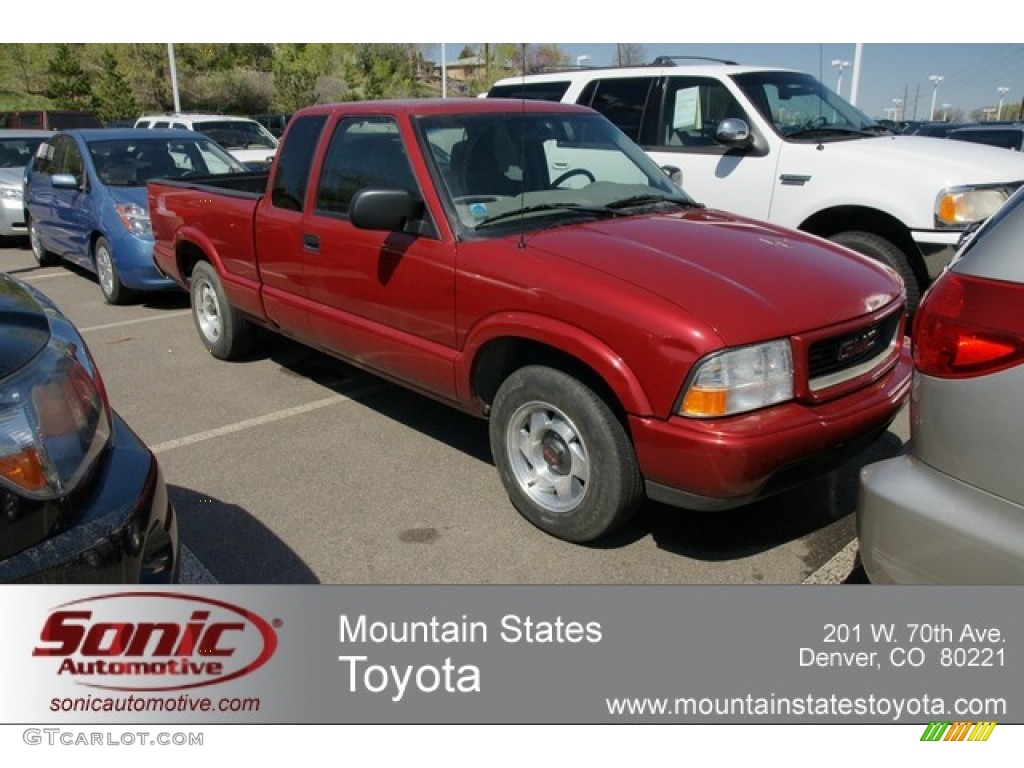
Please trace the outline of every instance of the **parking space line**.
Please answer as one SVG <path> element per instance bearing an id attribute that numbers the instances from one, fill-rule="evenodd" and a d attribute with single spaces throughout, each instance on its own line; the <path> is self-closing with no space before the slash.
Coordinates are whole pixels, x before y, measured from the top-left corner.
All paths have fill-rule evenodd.
<path id="1" fill-rule="evenodd" d="M 841 584 L 850 574 L 854 567 L 858 550 L 858 542 L 856 538 L 849 542 L 846 546 L 801 583 L 806 584 Z"/>
<path id="2" fill-rule="evenodd" d="M 78 331 L 84 333 L 131 325 L 142 323 L 162 320 L 181 316 L 191 314 L 191 309 L 171 311 L 157 315 L 91 326 L 82 327 Z"/>
<path id="3" fill-rule="evenodd" d="M 353 400 L 365 395 L 385 390 L 386 385 L 378 384 L 359 389 L 350 395 L 337 395 L 259 416 L 168 441 L 152 446 L 151 449 L 154 454 L 159 454 L 226 435 L 231 434 L 314 411 L 337 404 Z"/>
<path id="4" fill-rule="evenodd" d="M 19 279 L 28 282 L 33 282 L 58 277 L 77 277 L 76 273 L 65 270 L 24 276 L 20 276 Z M 23 270 L 14 270 L 9 273 L 13 274 Z"/>

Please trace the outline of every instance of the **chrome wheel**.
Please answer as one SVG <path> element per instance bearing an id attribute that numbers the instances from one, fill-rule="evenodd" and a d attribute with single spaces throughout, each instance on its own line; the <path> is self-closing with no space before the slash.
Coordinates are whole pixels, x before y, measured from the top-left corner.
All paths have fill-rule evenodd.
<path id="1" fill-rule="evenodd" d="M 95 250 L 95 264 L 98 280 L 102 291 L 105 296 L 109 297 L 114 294 L 116 287 L 116 277 L 110 251 L 104 240 L 102 240 L 97 243 Z"/>
<path id="2" fill-rule="evenodd" d="M 222 333 L 222 320 L 218 297 L 215 288 L 207 281 L 201 278 L 194 289 L 194 314 L 200 332 L 207 344 L 212 346 L 220 340 Z"/>
<path id="3" fill-rule="evenodd" d="M 587 447 L 580 432 L 563 412 L 547 403 L 532 400 L 518 408 L 507 423 L 506 444 L 512 472 L 522 491 L 535 503 L 554 514 L 565 514 L 576 508 L 586 495 L 590 479 L 591 467 Z"/>

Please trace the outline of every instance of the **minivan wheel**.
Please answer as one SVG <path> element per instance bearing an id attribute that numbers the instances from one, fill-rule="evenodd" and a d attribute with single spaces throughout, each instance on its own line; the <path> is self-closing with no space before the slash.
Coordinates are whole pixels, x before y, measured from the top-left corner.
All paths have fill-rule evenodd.
<path id="1" fill-rule="evenodd" d="M 251 323 L 230 305 L 215 269 L 208 262 L 198 262 L 192 273 L 190 291 L 193 319 L 203 344 L 214 357 L 224 360 L 236 359 L 249 349 L 251 337 Z"/>
<path id="2" fill-rule="evenodd" d="M 533 524 L 559 539 L 575 542 L 588 542 L 603 536 L 630 520 L 644 500 L 642 481 L 634 451 L 623 425 L 604 400 L 582 382 L 561 371 L 543 366 L 528 366 L 515 371 L 500 387 L 493 402 L 490 418 L 490 445 L 498 473 L 514 506 Z"/>

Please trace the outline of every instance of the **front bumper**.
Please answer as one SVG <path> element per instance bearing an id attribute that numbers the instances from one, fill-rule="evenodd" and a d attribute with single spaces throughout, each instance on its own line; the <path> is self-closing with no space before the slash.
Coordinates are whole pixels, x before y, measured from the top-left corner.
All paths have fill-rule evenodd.
<path id="1" fill-rule="evenodd" d="M 875 383 L 834 400 L 816 405 L 806 405 L 792 402 L 727 419 L 704 421 L 675 417 L 667 421 L 631 417 L 629 423 L 649 499 L 675 506 L 699 510 L 720 510 L 741 506 L 797 485 L 812 476 L 835 468 L 881 436 L 894 419 L 909 394 L 912 366 L 909 352 L 905 347 L 895 366 Z"/>
<path id="2" fill-rule="evenodd" d="M 1018 505 L 961 482 L 923 463 L 910 454 L 868 465 L 861 472 L 857 522 L 861 561 L 870 580 L 875 583 L 902 584 L 951 584 L 955 585 L 1024 584 L 1024 508 Z"/>
<path id="3" fill-rule="evenodd" d="M 157 267 L 153 257 L 153 239 L 143 238 L 124 231 L 111 236 L 110 241 L 114 263 L 121 281 L 129 289 L 140 291 L 178 290 L 179 286 L 175 282 L 164 275 Z"/>
<path id="4" fill-rule="evenodd" d="M 0 561 L 0 582 L 62 584 L 73 583 L 96 584 L 168 584 L 178 581 L 180 562 L 177 521 L 159 465 L 151 452 L 120 418 L 113 414 L 114 433 L 110 449 L 87 496 L 78 501 L 74 519 L 62 530 L 38 544 Z"/>

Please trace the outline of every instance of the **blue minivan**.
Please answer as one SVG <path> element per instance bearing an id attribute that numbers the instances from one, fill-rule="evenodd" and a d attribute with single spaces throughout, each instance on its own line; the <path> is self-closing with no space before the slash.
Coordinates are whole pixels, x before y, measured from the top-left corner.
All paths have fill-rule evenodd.
<path id="1" fill-rule="evenodd" d="M 176 290 L 176 285 L 157 270 L 152 258 L 153 241 L 146 199 L 146 184 L 150 179 L 194 177 L 247 170 L 216 143 L 196 132 L 179 130 L 76 129 L 58 132 L 40 146 L 25 172 L 25 217 L 33 254 L 40 265 L 56 264 L 63 259 L 95 273 L 105 300 L 112 304 L 127 303 L 140 291 Z"/>

